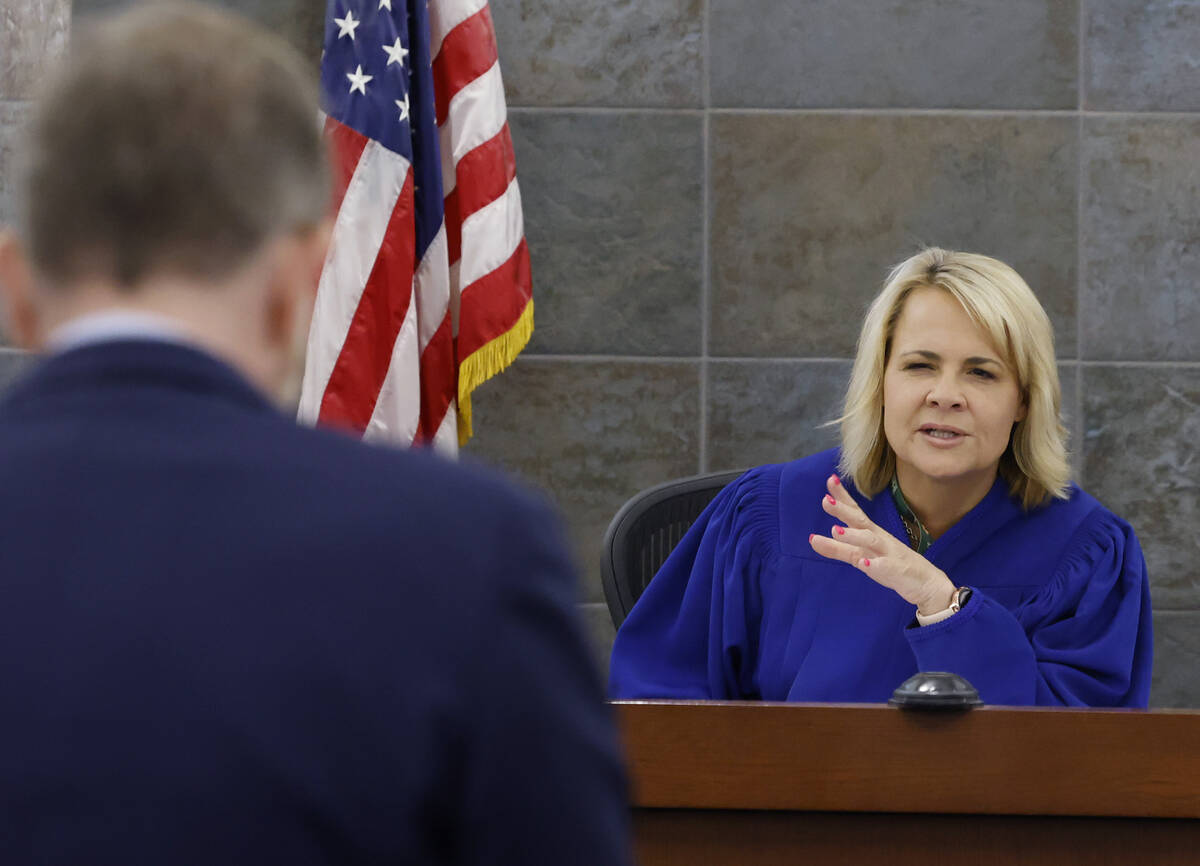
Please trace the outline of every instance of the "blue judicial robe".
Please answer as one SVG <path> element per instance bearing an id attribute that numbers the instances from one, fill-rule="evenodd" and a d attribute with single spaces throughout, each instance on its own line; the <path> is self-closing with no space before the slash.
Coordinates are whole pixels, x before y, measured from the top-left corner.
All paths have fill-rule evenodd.
<path id="1" fill-rule="evenodd" d="M 1146 707 L 1152 666 L 1151 606 L 1144 558 L 1132 528 L 1074 485 L 1068 497 L 1025 512 L 1000 478 L 981 502 L 931 546 L 925 555 L 957 584 L 975 590 L 966 607 L 945 621 L 920 628 L 912 605 L 851 566 L 818 556 L 808 544 L 809 533 L 828 533 L 835 521 L 821 509 L 826 480 L 836 467 L 838 451 L 828 451 L 792 462 L 755 468 L 731 484 L 704 511 L 652 581 L 618 632 L 611 659 L 610 695 L 615 698 L 691 698 L 790 701 L 885 702 L 900 682 L 919 670 L 955 672 L 967 678 L 990 704 Z M 874 523 L 902 539 L 907 539 L 895 502 L 885 491 L 869 500 L 844 478 L 848 490 Z"/>

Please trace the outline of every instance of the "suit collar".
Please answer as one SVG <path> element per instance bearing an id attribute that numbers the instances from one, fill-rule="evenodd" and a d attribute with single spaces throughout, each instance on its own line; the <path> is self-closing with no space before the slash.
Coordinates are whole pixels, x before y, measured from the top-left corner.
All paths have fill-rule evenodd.
<path id="1" fill-rule="evenodd" d="M 38 362 L 29 373 L 17 380 L 0 401 L 0 413 L 17 410 L 55 396 L 82 391 L 100 392 L 108 389 L 153 388 L 220 399 L 239 404 L 248 409 L 274 412 L 275 408 L 265 396 L 242 375 L 224 362 L 193 346 L 160 340 L 131 338 L 108 341 L 86 345 L 49 356 Z"/>

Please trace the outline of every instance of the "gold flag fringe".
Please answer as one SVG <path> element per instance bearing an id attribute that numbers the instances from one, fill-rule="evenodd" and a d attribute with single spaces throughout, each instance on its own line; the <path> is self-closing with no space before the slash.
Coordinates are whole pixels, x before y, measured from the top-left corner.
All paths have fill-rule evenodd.
<path id="1" fill-rule="evenodd" d="M 460 365 L 458 373 L 458 404 L 457 427 L 460 447 L 466 444 L 473 434 L 472 423 L 471 394 L 474 389 L 509 366 L 528 343 L 533 331 L 533 301 L 531 298 L 516 321 L 510 329 L 494 338 L 470 354 Z"/>

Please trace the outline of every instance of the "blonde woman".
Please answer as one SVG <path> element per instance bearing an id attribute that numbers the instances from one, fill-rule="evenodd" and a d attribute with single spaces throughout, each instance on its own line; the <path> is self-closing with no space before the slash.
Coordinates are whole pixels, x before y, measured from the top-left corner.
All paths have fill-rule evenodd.
<path id="1" fill-rule="evenodd" d="M 1034 294 L 1014 270 L 993 258 L 932 248 L 896 266 L 865 318 L 841 422 L 842 447 L 787 463 L 755 468 L 727 487 L 704 512 L 647 588 L 617 635 L 610 666 L 612 696 L 812 701 L 885 701 L 897 685 L 917 670 L 953 671 L 965 677 L 993 704 L 1146 707 L 1153 656 L 1150 601 L 1144 559 L 1132 527 L 1070 482 L 1051 326 Z"/>

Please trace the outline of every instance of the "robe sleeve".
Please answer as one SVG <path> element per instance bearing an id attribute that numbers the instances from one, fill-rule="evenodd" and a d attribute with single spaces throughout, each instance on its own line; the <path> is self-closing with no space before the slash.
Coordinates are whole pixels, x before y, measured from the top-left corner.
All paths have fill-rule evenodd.
<path id="1" fill-rule="evenodd" d="M 757 672 L 758 636 L 761 608 L 760 575 L 778 548 L 778 467 L 763 467 L 749 471 L 726 487 L 701 514 L 648 585 L 617 634 L 610 661 L 610 696 L 618 699 L 643 698 L 737 699 L 758 697 Z"/>
<path id="2" fill-rule="evenodd" d="M 964 609 L 948 619 L 928 627 L 910 627 L 905 631 L 921 670 L 951 670 L 967 678 L 990 704 L 1105 707 L 1144 707 L 1148 706 L 1153 648 L 1149 587 L 1143 554 L 1131 526 L 1108 512 L 1099 510 L 1075 532 L 1052 578 L 1034 595 L 1011 611 L 978 588 Z"/>

